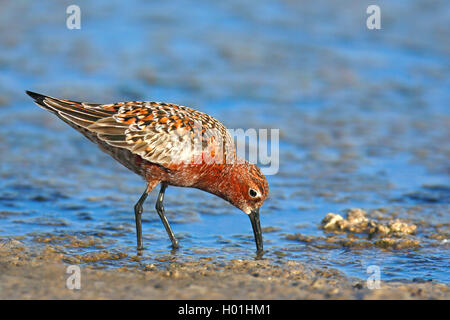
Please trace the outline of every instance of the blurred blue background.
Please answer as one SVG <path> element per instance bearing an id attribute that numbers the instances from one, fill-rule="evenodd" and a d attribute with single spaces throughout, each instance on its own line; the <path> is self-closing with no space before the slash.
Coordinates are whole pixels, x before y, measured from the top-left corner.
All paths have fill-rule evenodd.
<path id="1" fill-rule="evenodd" d="M 382 264 L 385 278 L 420 278 L 448 281 L 449 252 L 447 239 L 449 234 L 450 170 L 450 62 L 450 5 L 448 1 L 300 1 L 288 0 L 212 1 L 2 1 L 0 16 L 0 208 L 0 236 L 26 235 L 30 242 L 37 233 L 101 235 L 114 243 L 111 247 L 132 250 L 135 240 L 132 207 L 144 188 L 144 183 L 98 150 L 82 136 L 54 117 L 33 105 L 23 90 L 30 90 L 61 98 L 103 103 L 131 100 L 165 101 L 190 106 L 213 115 L 230 128 L 280 128 L 280 172 L 268 178 L 271 194 L 262 211 L 262 225 L 273 229 L 265 234 L 268 257 L 274 259 L 293 259 L 340 268 L 350 275 L 364 276 L 366 264 Z M 169 188 L 166 203 L 169 217 L 184 244 L 183 255 L 196 257 L 200 254 L 234 257 L 247 256 L 253 249 L 251 229 L 246 217 L 224 202 L 198 191 Z M 383 208 L 388 217 L 402 217 L 420 225 L 416 237 L 422 246 L 411 250 L 351 249 L 325 249 L 287 240 L 285 235 L 297 233 L 318 237 L 324 234 L 317 227 L 327 212 L 340 212 L 353 206 L 369 210 Z M 167 253 L 168 240 L 153 209 L 154 196 L 148 201 L 144 229 L 149 254 Z M 366 8 L 373 3 L 381 7 L 381 30 L 368 30 Z M 81 30 L 68 30 L 66 8 L 74 3 L 81 8 Z M 442 235 L 434 240 L 432 233 Z"/>

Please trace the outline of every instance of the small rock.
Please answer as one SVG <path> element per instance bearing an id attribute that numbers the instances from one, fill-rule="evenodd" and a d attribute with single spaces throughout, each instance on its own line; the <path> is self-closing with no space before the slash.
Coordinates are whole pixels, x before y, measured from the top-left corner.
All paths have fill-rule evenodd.
<path id="1" fill-rule="evenodd" d="M 366 213 L 364 210 L 357 208 L 352 208 L 354 209 L 349 209 L 347 213 L 347 219 L 352 225 L 359 224 L 369 221 L 368 220 L 366 217 Z"/>
<path id="2" fill-rule="evenodd" d="M 409 225 L 397 219 L 395 221 L 389 222 L 389 224 L 388 225 L 391 231 L 391 232 L 405 234 L 411 234 L 415 232 L 417 228 L 417 226 L 415 225 Z"/>
<path id="3" fill-rule="evenodd" d="M 328 230 L 335 230 L 340 229 L 340 225 L 339 227 L 338 224 L 339 222 L 344 221 L 343 217 L 338 214 L 330 213 L 328 213 L 322 221 L 321 224 L 323 229 Z"/>

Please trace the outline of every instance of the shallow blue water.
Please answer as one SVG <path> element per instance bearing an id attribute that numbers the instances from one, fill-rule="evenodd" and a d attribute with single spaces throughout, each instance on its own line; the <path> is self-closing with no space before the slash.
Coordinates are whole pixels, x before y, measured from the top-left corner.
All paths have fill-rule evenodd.
<path id="1" fill-rule="evenodd" d="M 449 282 L 448 267 L 450 260 L 448 240 L 429 238 L 435 232 L 448 238 L 450 185 L 449 45 L 448 22 L 450 7 L 445 1 L 382 3 L 382 30 L 370 31 L 365 28 L 365 1 L 320 1 L 302 2 L 264 1 L 213 3 L 208 1 L 144 2 L 80 2 L 82 13 L 82 30 L 68 30 L 65 26 L 65 3 L 41 2 L 7 3 L 0 14 L 0 209 L 0 237 L 25 235 L 25 241 L 38 245 L 32 240 L 47 233 L 100 238 L 107 248 L 134 254 L 135 240 L 133 206 L 145 188 L 143 181 L 112 160 L 79 134 L 51 115 L 33 105 L 23 91 L 28 89 L 63 98 L 104 103 L 128 100 L 166 101 L 190 106 L 212 114 L 230 128 L 280 128 L 280 168 L 278 174 L 268 177 L 271 193 L 262 210 L 262 225 L 276 230 L 264 234 L 267 259 L 294 259 L 316 266 L 334 267 L 351 276 L 365 278 L 367 265 L 381 266 L 383 279 L 420 279 Z M 223 201 L 200 191 L 169 187 L 165 201 L 167 214 L 183 247 L 175 255 L 176 259 L 196 259 L 206 255 L 224 259 L 254 257 L 254 246 L 250 223 L 245 215 Z M 342 213 L 346 208 L 385 209 L 389 217 L 396 215 L 418 225 L 419 248 L 396 250 L 340 248 L 318 248 L 311 244 L 286 239 L 286 235 L 298 233 L 317 237 L 325 235 L 319 228 L 320 222 L 328 212 Z M 171 255 L 167 236 L 153 208 L 157 190 L 145 204 L 144 224 L 145 261 L 153 262 L 160 256 Z M 91 252 L 96 248 L 66 248 L 68 254 Z M 110 267 L 117 267 L 130 262 L 119 260 L 108 263 Z"/>

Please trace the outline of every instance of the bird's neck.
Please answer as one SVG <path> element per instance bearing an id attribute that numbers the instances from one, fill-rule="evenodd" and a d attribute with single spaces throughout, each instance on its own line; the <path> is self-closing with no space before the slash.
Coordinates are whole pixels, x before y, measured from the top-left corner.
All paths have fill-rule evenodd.
<path id="1" fill-rule="evenodd" d="M 205 168 L 201 177 L 195 187 L 197 188 L 215 195 L 229 202 L 236 206 L 235 199 L 240 198 L 236 195 L 240 192 L 240 180 L 242 176 L 241 172 L 243 164 L 212 164 Z"/>

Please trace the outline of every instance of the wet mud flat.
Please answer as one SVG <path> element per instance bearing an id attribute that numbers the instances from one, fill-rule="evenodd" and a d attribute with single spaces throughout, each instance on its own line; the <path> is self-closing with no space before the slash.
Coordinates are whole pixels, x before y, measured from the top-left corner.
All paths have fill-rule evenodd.
<path id="1" fill-rule="evenodd" d="M 158 265 L 152 264 L 138 264 L 133 267 L 100 270 L 88 265 L 81 266 L 80 289 L 68 289 L 67 280 L 73 273 L 67 273 L 68 262 L 65 253 L 56 246 L 48 245 L 39 250 L 24 245 L 20 240 L 8 239 L 0 243 L 0 299 L 450 299 L 450 291 L 448 285 L 429 281 L 405 282 L 393 281 L 381 282 L 379 288 L 369 289 L 365 281 L 346 277 L 337 270 L 330 268 L 312 268 L 302 263 L 282 260 L 276 261 L 266 259 L 258 260 L 246 260 L 234 259 L 226 261 L 212 258 L 205 258 L 194 261 L 162 263 Z M 113 253 L 106 250 L 92 256 L 92 260 L 113 260 L 127 257 L 126 253 Z M 140 257 L 132 256 L 130 260 L 138 261 Z"/>
<path id="2" fill-rule="evenodd" d="M 226 298 L 273 299 L 328 298 L 374 299 L 387 298 L 411 299 L 449 298 L 450 178 L 450 119 L 448 111 L 449 53 L 448 1 L 426 1 L 390 2 L 382 5 L 383 29 L 376 33 L 365 28 L 367 1 L 318 1 L 306 2 L 262 0 L 255 2 L 230 1 L 225 3 L 207 2 L 186 8 L 163 2 L 147 2 L 136 10 L 128 4 L 103 1 L 82 5 L 83 29 L 78 33 L 65 29 L 65 4 L 47 2 L 45 13 L 35 14 L 46 7 L 40 2 L 9 2 L 0 13 L 0 25 L 9 32 L 0 33 L 0 298 L 162 298 Z M 253 261 L 254 244 L 248 219 L 226 203 L 205 193 L 169 187 L 166 198 L 167 215 L 182 246 L 179 253 L 171 255 L 164 230 L 153 208 L 156 194 L 152 194 L 146 204 L 143 222 L 145 253 L 141 258 L 134 255 L 136 237 L 132 208 L 145 187 L 142 181 L 120 166 L 63 123 L 33 105 L 23 92 L 27 89 L 75 100 L 105 103 L 129 100 L 166 101 L 190 106 L 213 115 L 230 128 L 280 128 L 279 173 L 268 177 L 271 195 L 262 208 L 261 219 L 267 253 L 262 261 Z M 79 265 L 82 273 L 81 290 L 66 289 L 68 265 Z M 368 290 L 366 268 L 372 265 L 381 267 L 381 289 Z M 122 24 L 110 24 L 120 15 Z"/>

